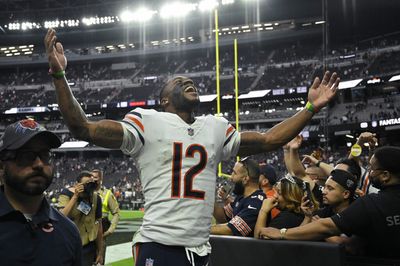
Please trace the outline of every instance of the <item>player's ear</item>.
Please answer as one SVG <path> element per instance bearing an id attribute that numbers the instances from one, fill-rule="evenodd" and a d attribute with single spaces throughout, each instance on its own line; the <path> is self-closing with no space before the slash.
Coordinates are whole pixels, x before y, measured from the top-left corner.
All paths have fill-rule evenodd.
<path id="1" fill-rule="evenodd" d="M 165 98 L 162 98 L 160 103 L 163 108 L 165 108 L 168 103 L 169 102 L 167 97 L 163 97 Z"/>

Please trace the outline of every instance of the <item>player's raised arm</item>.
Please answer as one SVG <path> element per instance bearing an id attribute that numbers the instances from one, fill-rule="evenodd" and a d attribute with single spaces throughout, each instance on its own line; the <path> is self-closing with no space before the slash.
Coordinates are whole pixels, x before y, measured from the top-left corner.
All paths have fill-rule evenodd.
<path id="1" fill-rule="evenodd" d="M 331 75 L 327 70 L 322 81 L 317 77 L 310 88 L 308 94 L 308 102 L 305 108 L 297 113 L 293 116 L 283 121 L 269 130 L 265 133 L 251 132 L 242 132 L 239 153 L 240 156 L 245 156 L 253 154 L 261 153 L 276 149 L 282 146 L 288 142 L 301 132 L 301 131 L 312 118 L 314 114 L 327 105 L 329 101 L 333 99 L 337 91 L 340 79 L 335 72 Z"/>
<path id="2" fill-rule="evenodd" d="M 112 120 L 103 120 L 96 122 L 92 122 L 87 119 L 83 110 L 73 95 L 64 74 L 67 63 L 62 44 L 59 42 L 56 43 L 57 37 L 54 29 L 49 29 L 45 37 L 44 42 L 51 72 L 56 91 L 57 99 L 61 113 L 72 135 L 78 139 L 87 141 L 102 147 L 111 148 L 118 148 L 121 146 L 123 138 L 123 129 L 120 123 Z"/>

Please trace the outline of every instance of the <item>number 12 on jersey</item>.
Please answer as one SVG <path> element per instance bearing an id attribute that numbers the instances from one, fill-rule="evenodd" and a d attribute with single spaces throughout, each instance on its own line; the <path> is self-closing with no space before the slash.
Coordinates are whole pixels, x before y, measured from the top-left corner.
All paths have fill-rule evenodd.
<path id="1" fill-rule="evenodd" d="M 185 152 L 185 158 L 194 158 L 195 153 L 198 153 L 200 157 L 198 163 L 191 167 L 184 174 L 183 183 L 184 189 L 183 196 L 181 195 L 182 171 L 183 149 L 183 144 L 180 142 L 174 142 L 173 145 L 172 177 L 171 192 L 171 198 L 189 198 L 193 199 L 204 200 L 205 191 L 199 190 L 194 190 L 193 187 L 194 178 L 203 171 L 207 163 L 207 153 L 205 149 L 202 145 L 196 144 L 192 144 L 188 146 Z"/>

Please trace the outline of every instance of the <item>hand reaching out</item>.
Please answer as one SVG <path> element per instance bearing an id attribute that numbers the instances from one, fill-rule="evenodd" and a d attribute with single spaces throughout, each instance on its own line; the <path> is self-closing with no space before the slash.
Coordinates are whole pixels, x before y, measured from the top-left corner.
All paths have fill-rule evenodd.
<path id="1" fill-rule="evenodd" d="M 50 68 L 53 73 L 61 71 L 66 69 L 67 64 L 67 60 L 64 54 L 63 45 L 59 42 L 56 43 L 57 39 L 57 38 L 55 30 L 50 28 L 47 33 L 44 40 L 46 51 Z"/>
<path id="2" fill-rule="evenodd" d="M 370 149 L 374 149 L 376 144 L 378 141 L 375 133 L 367 132 L 362 132 L 359 137 L 357 141 L 357 143 L 361 146 L 362 146 L 366 143 L 368 143 Z"/>
<path id="3" fill-rule="evenodd" d="M 312 165 L 316 165 L 318 162 L 318 160 L 314 157 L 311 155 L 303 155 L 304 159 L 303 157 L 302 163 L 310 163 Z"/>
<path id="4" fill-rule="evenodd" d="M 303 139 L 302 135 L 297 135 L 295 138 L 290 141 L 287 145 L 290 149 L 299 149 L 301 146 Z"/>
<path id="5" fill-rule="evenodd" d="M 323 77 L 322 81 L 317 77 L 315 78 L 313 83 L 310 88 L 308 94 L 308 101 L 312 103 L 316 111 L 320 110 L 328 104 L 328 102 L 332 100 L 336 94 L 339 85 L 340 79 L 335 71 L 332 76 L 328 70 Z"/>

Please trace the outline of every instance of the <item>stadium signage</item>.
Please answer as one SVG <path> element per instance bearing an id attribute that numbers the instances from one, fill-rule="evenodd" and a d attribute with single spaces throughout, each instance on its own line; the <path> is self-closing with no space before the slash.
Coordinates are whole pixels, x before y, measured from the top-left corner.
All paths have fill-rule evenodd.
<path id="1" fill-rule="evenodd" d="M 9 114 L 26 113 L 38 113 L 50 111 L 47 107 L 23 107 L 21 108 L 12 108 L 4 112 L 5 114 Z"/>
<path id="2" fill-rule="evenodd" d="M 379 126 L 395 125 L 396 125 L 400 124 L 400 118 L 393 118 L 395 119 L 390 119 L 380 120 L 379 122 Z"/>

